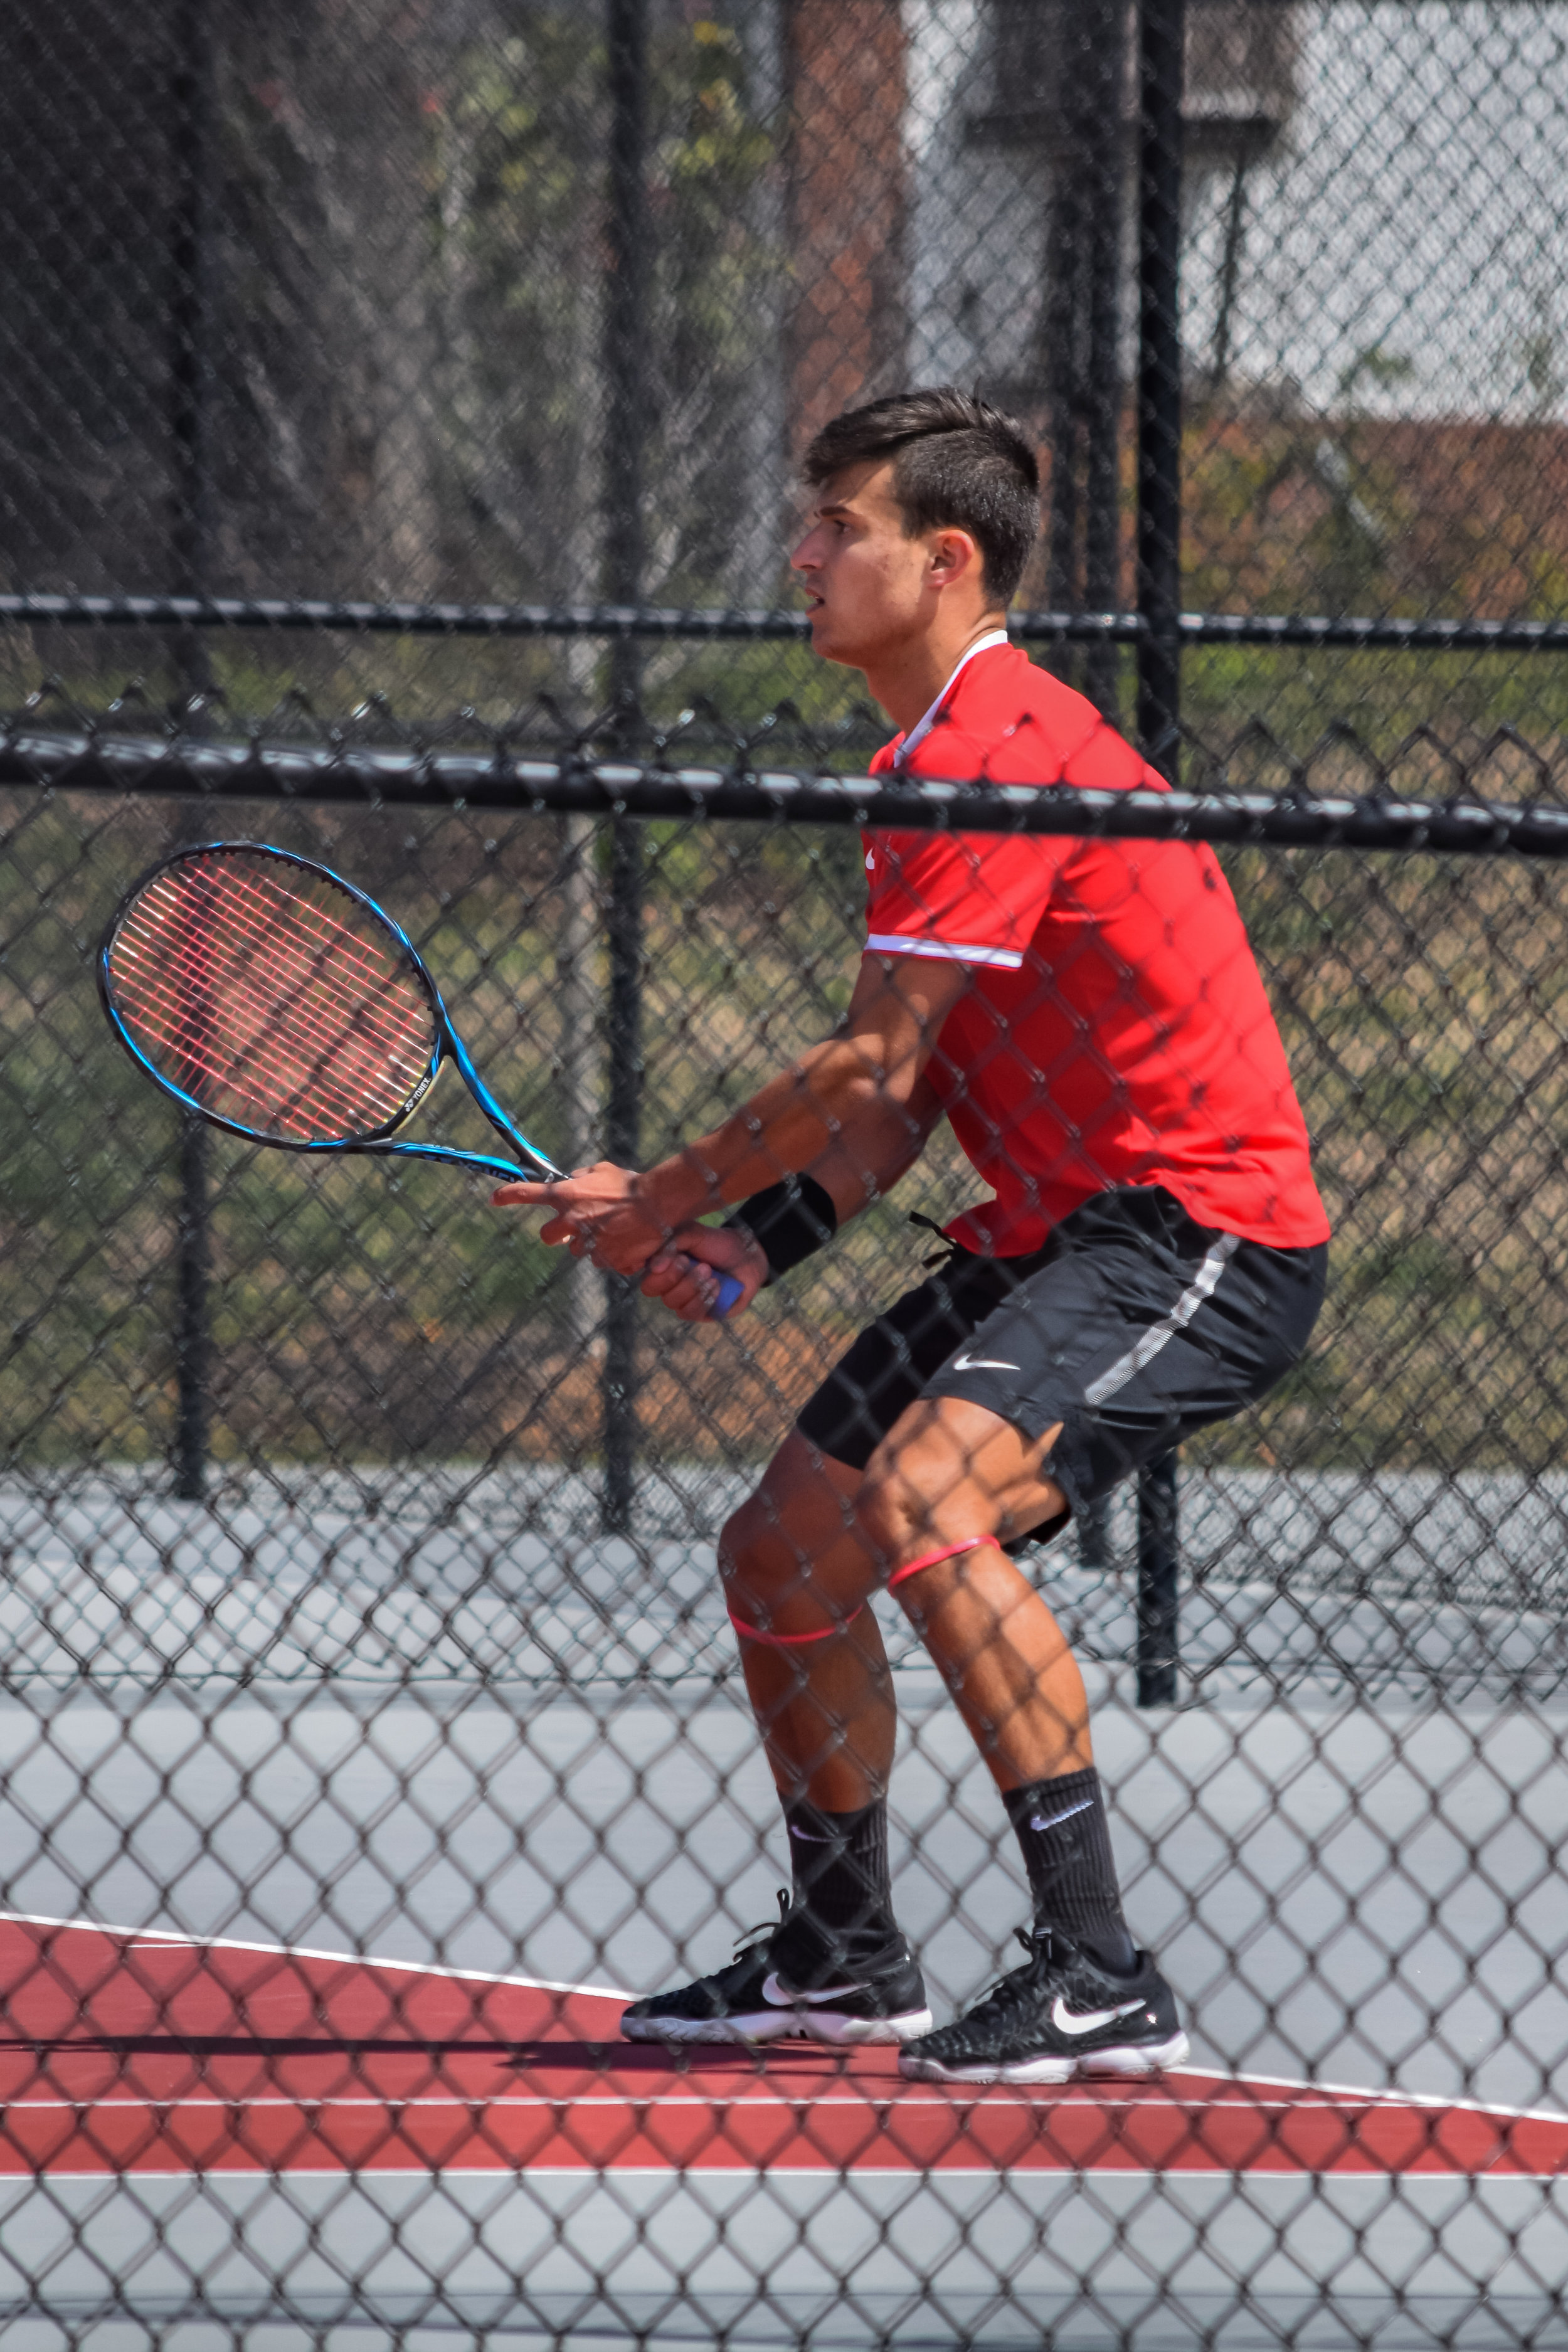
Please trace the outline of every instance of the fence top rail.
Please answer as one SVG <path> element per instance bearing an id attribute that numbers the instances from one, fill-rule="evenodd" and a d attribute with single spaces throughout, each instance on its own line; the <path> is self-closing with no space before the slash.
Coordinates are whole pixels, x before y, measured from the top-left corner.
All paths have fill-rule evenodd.
<path id="1" fill-rule="evenodd" d="M 585 756 L 532 757 L 504 751 L 445 751 L 43 730 L 12 725 L 0 735 L 0 786 L 193 797 L 217 804 L 244 800 L 573 813 L 649 819 L 688 818 L 1206 842 L 1219 844 L 1568 858 L 1568 806 L 1496 803 L 1458 789 L 1451 797 L 1398 798 L 1387 794 L 1091 789 L 809 773 L 750 767 L 679 766 Z"/>
<path id="2" fill-rule="evenodd" d="M 21 592 L 0 594 L 0 621 L 33 625 L 142 626 L 346 631 L 377 634 L 660 640 L 807 641 L 810 617 L 804 612 L 754 608 L 698 609 L 607 604 L 558 606 L 160 594 L 105 595 Z M 1431 651 L 1568 651 L 1568 620 L 1552 620 L 1184 613 L 1173 617 L 1180 642 Z M 1033 643 L 1137 643 L 1151 636 L 1151 623 L 1138 612 L 1032 612 L 1013 613 L 1007 625 L 1016 641 Z"/>

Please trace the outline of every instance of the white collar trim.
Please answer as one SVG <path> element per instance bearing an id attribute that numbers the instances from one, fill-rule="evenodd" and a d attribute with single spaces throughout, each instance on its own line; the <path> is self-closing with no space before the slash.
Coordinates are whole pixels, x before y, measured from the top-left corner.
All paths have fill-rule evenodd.
<path id="1" fill-rule="evenodd" d="M 894 767 L 901 766 L 905 759 L 930 733 L 960 674 L 969 662 L 984 652 L 1007 645 L 1009 641 L 1006 627 L 1001 627 L 987 633 L 967 650 L 924 715 L 905 738 L 895 756 Z"/>

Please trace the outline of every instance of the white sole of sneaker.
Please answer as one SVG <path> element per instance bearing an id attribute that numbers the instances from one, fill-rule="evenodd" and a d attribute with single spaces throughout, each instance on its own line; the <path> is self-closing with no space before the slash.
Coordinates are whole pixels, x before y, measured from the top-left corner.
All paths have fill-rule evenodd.
<path id="1" fill-rule="evenodd" d="M 765 2016 L 700 2020 L 672 2018 L 622 2019 L 619 2029 L 622 2038 L 634 2042 L 685 2045 L 757 2045 L 790 2038 L 803 2038 L 804 2029 L 792 2016 L 771 2013 Z"/>
<path id="2" fill-rule="evenodd" d="M 1188 2057 L 1190 2045 L 1185 2033 L 1179 2031 L 1163 2044 L 1136 2045 L 1094 2053 L 1079 2062 L 1079 2071 L 1082 2075 L 1135 2078 L 1177 2067 Z"/>
<path id="3" fill-rule="evenodd" d="M 976 2085 L 1017 2085 L 1064 2084 L 1075 2077 L 1130 2079 L 1152 2075 L 1180 2064 L 1189 2053 L 1189 2043 L 1184 2032 L 1178 2032 L 1163 2043 L 1107 2048 L 1080 2057 L 1051 2053 L 1009 2064 L 980 2063 L 970 2066 L 951 2066 L 905 2052 L 900 2058 L 900 2071 L 911 2079 Z"/>
<path id="4" fill-rule="evenodd" d="M 807 2015 L 802 2021 L 801 2030 L 807 2039 L 833 2047 L 900 2045 L 934 2029 L 934 2017 L 928 2008 L 886 2019 L 868 2020 L 831 2014 Z"/>
<path id="5" fill-rule="evenodd" d="M 785 2039 L 803 2039 L 832 2047 L 901 2044 L 932 2030 L 935 2020 L 928 2008 L 885 2019 L 862 2019 L 828 2011 L 768 2011 L 742 2014 L 722 2020 L 622 2019 L 620 2032 L 629 2041 L 690 2045 L 764 2045 Z"/>

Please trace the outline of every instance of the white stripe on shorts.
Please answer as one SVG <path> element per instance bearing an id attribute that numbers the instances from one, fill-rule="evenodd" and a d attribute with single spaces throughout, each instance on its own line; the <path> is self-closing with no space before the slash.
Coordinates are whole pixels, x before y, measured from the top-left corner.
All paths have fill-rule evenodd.
<path id="1" fill-rule="evenodd" d="M 1239 1245 L 1241 1236 L 1221 1233 L 1211 1244 L 1194 1277 L 1168 1313 L 1147 1328 L 1127 1352 L 1085 1391 L 1085 1402 L 1097 1408 L 1125 1385 L 1160 1353 L 1168 1341 L 1192 1319 L 1200 1306 L 1214 1293 L 1226 1263 Z"/>

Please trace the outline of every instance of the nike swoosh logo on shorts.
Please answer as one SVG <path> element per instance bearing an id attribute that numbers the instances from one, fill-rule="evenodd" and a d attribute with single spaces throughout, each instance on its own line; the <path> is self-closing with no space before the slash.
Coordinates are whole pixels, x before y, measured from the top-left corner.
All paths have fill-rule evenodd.
<path id="1" fill-rule="evenodd" d="M 1070 2036 L 1080 2036 L 1106 2027 L 1144 2006 L 1141 1997 L 1106 2011 L 1080 2013 L 1070 2012 L 1059 1994 L 1053 2004 L 1052 2022 L 1059 2032 Z"/>
<path id="2" fill-rule="evenodd" d="M 957 1371 L 972 1369 L 1021 1369 L 1018 1365 L 1004 1360 L 975 1360 L 962 1355 L 954 1359 L 952 1369 Z"/>
<path id="3" fill-rule="evenodd" d="M 772 2007 L 787 2007 L 821 2005 L 866 1990 L 865 1987 L 853 1983 L 815 1991 L 785 1991 L 775 1971 L 766 1978 L 761 1990 L 763 2000 Z"/>

